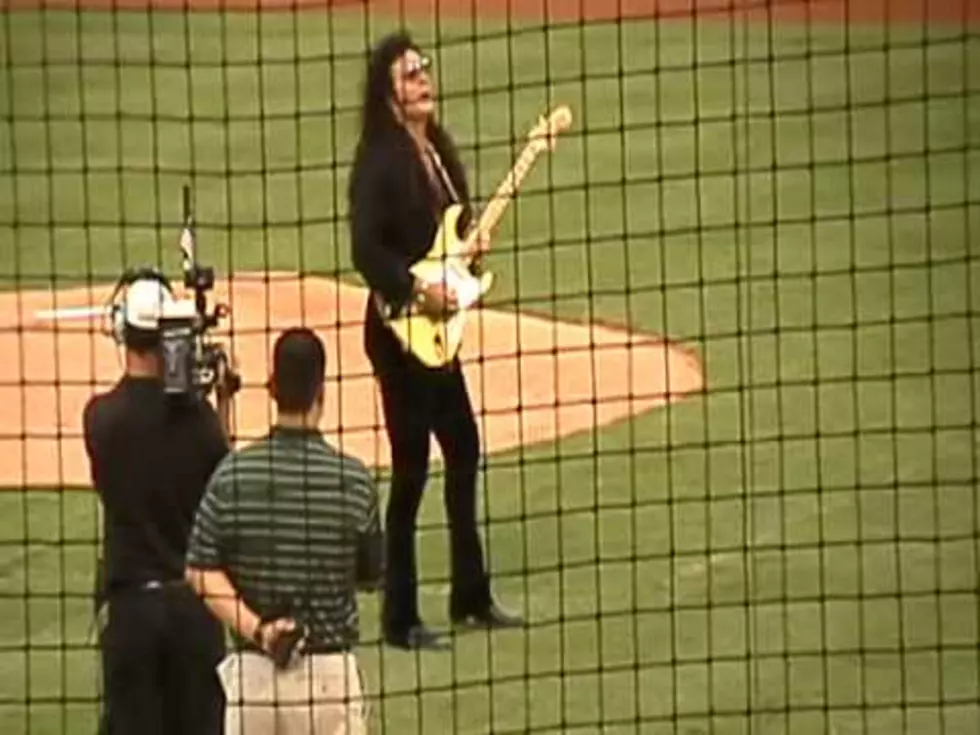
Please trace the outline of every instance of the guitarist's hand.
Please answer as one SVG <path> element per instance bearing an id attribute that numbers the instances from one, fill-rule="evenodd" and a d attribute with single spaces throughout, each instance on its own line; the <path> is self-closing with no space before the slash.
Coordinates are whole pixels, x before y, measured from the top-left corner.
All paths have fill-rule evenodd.
<path id="1" fill-rule="evenodd" d="M 484 255 L 489 251 L 491 244 L 491 234 L 483 230 L 477 230 L 473 236 L 473 239 L 467 251 L 466 255 L 467 259 L 478 263 L 482 261 Z"/>
<path id="2" fill-rule="evenodd" d="M 475 256 L 479 258 L 489 251 L 491 244 L 491 237 L 490 233 L 480 230 L 477 235 L 475 240 L 476 250 Z"/>
<path id="3" fill-rule="evenodd" d="M 420 300 L 422 311 L 435 318 L 441 318 L 456 311 L 458 307 L 457 297 L 453 289 L 446 284 L 439 282 L 420 284 L 417 291 L 421 296 Z"/>

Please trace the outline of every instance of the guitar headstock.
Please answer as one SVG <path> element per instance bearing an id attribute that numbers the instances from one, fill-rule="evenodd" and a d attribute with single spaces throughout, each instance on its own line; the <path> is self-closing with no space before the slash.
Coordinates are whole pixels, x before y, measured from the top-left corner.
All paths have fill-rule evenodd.
<path id="1" fill-rule="evenodd" d="M 551 151 L 555 149 L 557 135 L 570 127 L 572 122 L 572 114 L 569 107 L 564 105 L 554 109 L 547 117 L 541 115 L 527 136 L 532 143 L 543 143 L 547 150 Z"/>

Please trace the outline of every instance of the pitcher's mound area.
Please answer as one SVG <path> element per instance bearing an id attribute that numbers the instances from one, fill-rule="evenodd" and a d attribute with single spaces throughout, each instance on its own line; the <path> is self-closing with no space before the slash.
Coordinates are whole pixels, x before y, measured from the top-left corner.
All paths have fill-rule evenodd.
<path id="1" fill-rule="evenodd" d="M 473 311 L 462 355 L 485 452 L 497 452 L 596 428 L 667 403 L 703 388 L 697 360 L 688 352 L 653 337 L 632 334 L 618 328 L 556 322 L 539 317 L 486 310 Z M 91 393 L 108 388 L 121 374 L 121 356 L 96 319 L 46 322 L 35 319 L 36 311 L 103 304 L 108 288 L 0 294 L 0 460 L 0 486 L 85 486 L 91 483 L 81 435 L 81 412 Z M 239 443 L 262 435 L 275 413 L 263 385 L 267 377 L 272 344 L 281 329 L 301 324 L 317 329 L 328 349 L 328 406 L 323 428 L 329 439 L 372 466 L 387 466 L 390 458 L 377 391 L 362 346 L 362 324 L 366 291 L 321 278 L 274 275 L 266 277 L 242 276 L 218 285 L 210 299 L 229 304 L 234 312 L 220 335 L 236 359 L 246 384 L 237 399 L 234 430 Z M 438 458 L 438 445 L 433 441 L 433 457 Z"/>

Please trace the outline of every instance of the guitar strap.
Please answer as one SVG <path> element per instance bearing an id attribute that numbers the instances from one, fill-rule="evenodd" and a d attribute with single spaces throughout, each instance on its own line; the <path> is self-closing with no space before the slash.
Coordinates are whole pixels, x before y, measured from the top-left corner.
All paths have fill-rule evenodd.
<path id="1" fill-rule="evenodd" d="M 438 153 L 432 143 L 427 143 L 425 151 L 440 179 L 444 189 L 447 192 L 453 203 L 458 203 L 460 199 L 458 192 L 453 183 Z"/>
<path id="2" fill-rule="evenodd" d="M 430 142 L 426 147 L 426 153 L 432 162 L 434 168 L 438 173 L 442 181 L 445 190 L 450 196 L 453 203 L 460 203 L 460 197 L 438 153 L 433 145 Z M 470 264 L 469 268 L 472 274 L 476 275 L 482 270 L 482 256 L 477 256 Z"/>

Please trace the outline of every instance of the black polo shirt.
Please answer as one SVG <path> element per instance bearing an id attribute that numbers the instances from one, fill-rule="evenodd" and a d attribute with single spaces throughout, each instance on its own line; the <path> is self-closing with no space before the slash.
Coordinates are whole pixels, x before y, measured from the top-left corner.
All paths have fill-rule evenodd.
<path id="1" fill-rule="evenodd" d="M 125 376 L 109 392 L 91 397 L 83 412 L 84 441 L 90 461 L 92 481 L 102 501 L 104 511 L 105 581 L 111 590 L 155 580 L 168 581 L 183 579 L 185 553 L 195 513 L 211 473 L 229 450 L 216 411 L 203 399 L 167 396 L 159 379 Z"/>

